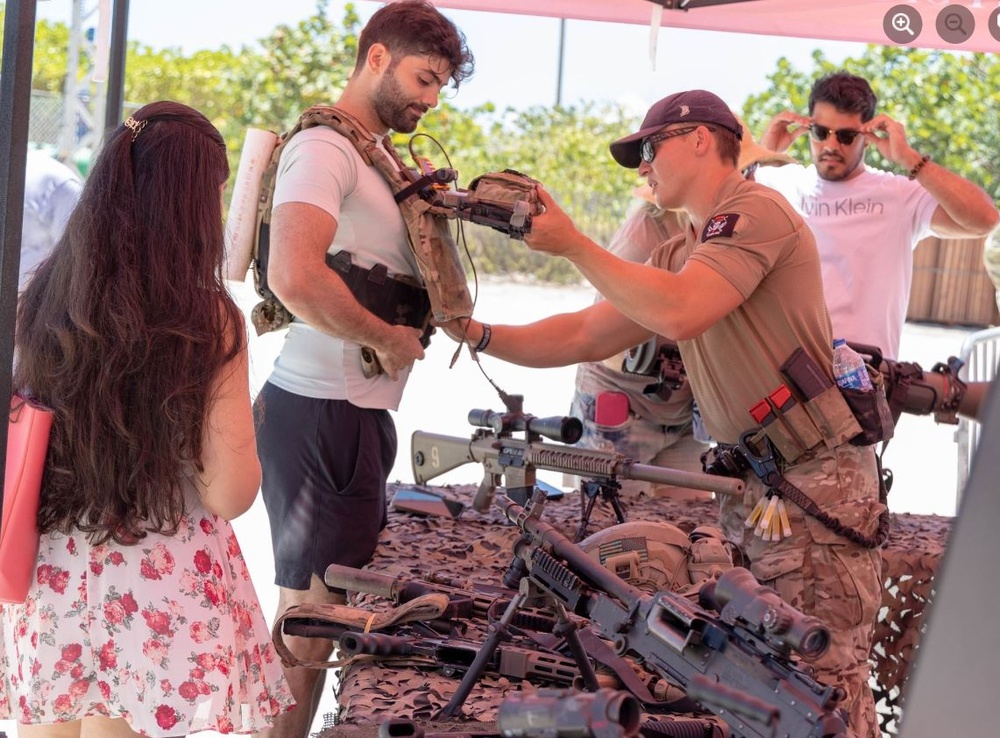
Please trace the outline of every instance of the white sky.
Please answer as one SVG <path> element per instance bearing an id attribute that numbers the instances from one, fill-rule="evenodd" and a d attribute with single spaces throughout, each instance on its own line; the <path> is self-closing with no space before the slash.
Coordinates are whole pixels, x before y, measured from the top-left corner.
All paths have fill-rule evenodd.
<path id="1" fill-rule="evenodd" d="M 675 90 L 705 88 L 716 92 L 735 108 L 749 95 L 763 90 L 779 56 L 787 56 L 798 69 L 811 69 L 811 52 L 819 47 L 834 62 L 863 53 L 863 44 L 663 28 L 658 34 L 655 67 L 650 58 L 650 30 L 643 26 L 570 20 L 565 22 L 565 46 L 562 103 L 615 101 L 624 103 L 641 115 L 651 103 Z M 560 21 L 556 19 L 443 9 L 465 33 L 477 61 L 476 75 L 462 86 L 453 104 L 465 108 L 489 101 L 501 106 L 551 105 L 556 101 Z M 131 0 L 128 37 L 155 48 L 179 47 L 186 51 L 252 44 L 281 23 L 293 24 L 313 14 L 316 0 Z M 72 0 L 44 0 L 38 3 L 38 18 L 69 22 Z M 382 3 L 361 0 L 354 3 L 363 23 Z M 344 1 L 330 0 L 329 17 L 338 24 L 343 16 Z M 84 13 L 98 8 L 98 0 L 84 0 Z M 89 14 L 84 25 L 95 25 L 98 13 Z"/>

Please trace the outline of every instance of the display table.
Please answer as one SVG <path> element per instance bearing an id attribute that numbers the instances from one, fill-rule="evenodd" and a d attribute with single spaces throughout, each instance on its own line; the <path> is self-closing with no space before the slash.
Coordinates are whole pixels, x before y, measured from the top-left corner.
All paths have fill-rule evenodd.
<path id="1" fill-rule="evenodd" d="M 890 541 L 883 551 L 885 587 L 872 656 L 878 707 L 885 730 L 895 728 L 901 711 L 901 692 L 919 639 L 926 605 L 932 594 L 932 581 L 943 552 L 953 518 L 902 514 L 893 516 Z M 417 575 L 432 571 L 449 576 L 456 581 L 498 585 L 512 558 L 512 547 L 520 532 L 495 509 L 484 515 L 467 508 L 458 519 L 419 516 L 392 510 L 377 553 L 368 569 L 395 574 Z M 391 717 L 427 722 L 452 696 L 459 681 L 430 670 L 365 663 L 344 668 L 339 681 L 337 725 L 319 733 L 324 738 L 356 734 L 358 725 L 379 723 Z M 716 502 L 680 502 L 644 497 L 621 500 L 628 520 L 659 520 L 669 522 L 688 532 L 698 525 L 716 525 L 718 511 Z M 469 720 L 487 723 L 494 721 L 499 700 L 505 691 L 520 688 L 506 679 L 487 675 L 468 697 L 462 715 Z M 581 507 L 578 493 L 548 501 L 542 518 L 572 538 L 578 527 Z M 599 500 L 593 511 L 588 532 L 593 532 L 617 522 L 609 504 Z M 469 503 L 475 491 L 473 487 L 432 488 L 455 499 Z"/>

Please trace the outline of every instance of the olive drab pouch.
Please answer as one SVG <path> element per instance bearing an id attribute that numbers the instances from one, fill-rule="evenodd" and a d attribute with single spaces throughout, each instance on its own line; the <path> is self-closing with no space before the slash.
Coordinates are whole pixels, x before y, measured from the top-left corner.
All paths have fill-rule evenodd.
<path id="1" fill-rule="evenodd" d="M 861 433 L 861 428 L 839 387 L 835 383 L 815 397 L 803 403 L 810 417 L 820 431 L 823 441 L 827 448 L 832 449 L 848 441 Z"/>
<path id="2" fill-rule="evenodd" d="M 530 218 L 542 211 L 536 187 L 539 182 L 513 169 L 505 169 L 498 172 L 489 172 L 475 177 L 469 184 L 466 197 L 469 207 L 478 209 L 485 215 L 494 207 L 497 211 L 499 226 L 492 226 L 507 233 L 514 238 L 522 238 L 524 233 L 530 230 Z"/>
<path id="3" fill-rule="evenodd" d="M 886 396 L 884 377 L 881 372 L 866 364 L 867 370 L 873 386 L 872 390 L 861 391 L 854 389 L 840 388 L 842 393 L 861 429 L 860 433 L 850 439 L 851 444 L 861 446 L 870 445 L 891 439 L 894 434 L 894 424 L 892 414 Z"/>

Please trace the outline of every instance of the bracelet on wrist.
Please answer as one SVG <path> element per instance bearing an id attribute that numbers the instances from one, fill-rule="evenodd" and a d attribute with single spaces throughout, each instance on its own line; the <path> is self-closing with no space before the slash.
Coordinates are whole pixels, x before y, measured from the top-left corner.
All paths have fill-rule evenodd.
<path id="1" fill-rule="evenodd" d="M 482 323 L 483 332 L 480 341 L 473 349 L 477 354 L 485 351 L 491 339 L 491 326 L 487 323 Z"/>
<path id="2" fill-rule="evenodd" d="M 908 179 L 913 180 L 927 163 L 931 160 L 931 156 L 924 154 L 921 158 L 910 170 L 908 174 Z"/>

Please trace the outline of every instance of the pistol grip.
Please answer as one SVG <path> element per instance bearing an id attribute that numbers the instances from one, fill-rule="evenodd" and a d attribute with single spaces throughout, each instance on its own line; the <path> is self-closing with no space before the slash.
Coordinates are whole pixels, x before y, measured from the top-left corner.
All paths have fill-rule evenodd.
<path id="1" fill-rule="evenodd" d="M 492 505 L 496 487 L 493 482 L 491 473 L 486 475 L 480 484 L 475 495 L 472 506 L 476 511 L 484 513 L 488 511 Z"/>

